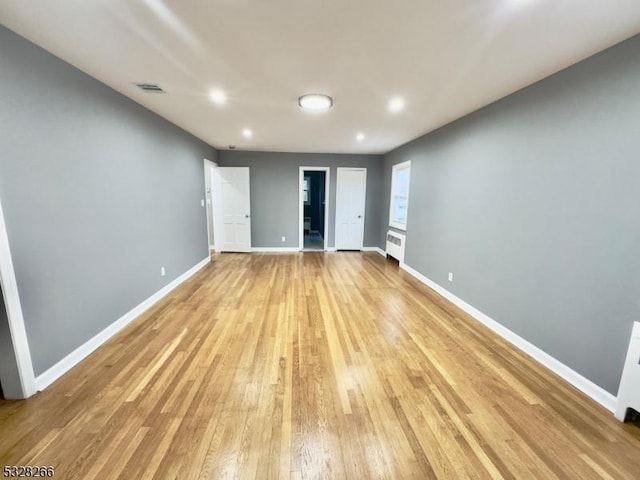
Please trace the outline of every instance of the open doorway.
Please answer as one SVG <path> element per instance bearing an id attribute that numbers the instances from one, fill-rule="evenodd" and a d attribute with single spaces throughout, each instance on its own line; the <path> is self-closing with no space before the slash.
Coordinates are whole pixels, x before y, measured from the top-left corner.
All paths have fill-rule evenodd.
<path id="1" fill-rule="evenodd" d="M 300 246 L 302 250 L 327 250 L 328 213 L 329 167 L 300 167 Z"/>

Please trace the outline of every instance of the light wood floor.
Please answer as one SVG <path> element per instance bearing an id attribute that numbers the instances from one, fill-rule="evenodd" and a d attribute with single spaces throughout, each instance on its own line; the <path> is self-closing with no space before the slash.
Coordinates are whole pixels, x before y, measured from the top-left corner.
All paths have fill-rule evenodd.
<path id="1" fill-rule="evenodd" d="M 640 435 L 636 426 L 619 424 L 612 415 L 376 254 L 346 253 L 216 255 L 207 267 L 44 392 L 27 401 L 0 403 L 0 465 L 53 465 L 58 479 L 231 478 L 349 478 L 448 479 L 468 478 L 543 479 L 640 478 Z"/>

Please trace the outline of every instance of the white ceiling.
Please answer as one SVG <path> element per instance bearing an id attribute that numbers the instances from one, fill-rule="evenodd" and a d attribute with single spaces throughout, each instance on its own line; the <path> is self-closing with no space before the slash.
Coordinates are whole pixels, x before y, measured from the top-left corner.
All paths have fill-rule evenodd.
<path id="1" fill-rule="evenodd" d="M 640 32 L 640 0 L 322 0 L 1 0 L 0 23 L 23 36 L 217 148 L 236 145 L 238 149 L 273 151 L 368 153 L 386 152 Z M 328 112 L 312 114 L 299 110 L 297 97 L 308 92 L 324 92 L 334 97 L 334 107 Z M 157 82 L 168 92 L 164 95 L 144 93 L 132 84 L 136 82 Z M 390 98 L 401 96 L 406 100 L 406 110 L 393 114 L 386 109 Z M 212 88 L 224 89 L 229 99 L 220 107 L 207 98 Z M 253 139 L 244 139 L 241 132 L 248 127 L 254 132 Z M 361 143 L 355 139 L 359 131 L 367 136 Z"/>

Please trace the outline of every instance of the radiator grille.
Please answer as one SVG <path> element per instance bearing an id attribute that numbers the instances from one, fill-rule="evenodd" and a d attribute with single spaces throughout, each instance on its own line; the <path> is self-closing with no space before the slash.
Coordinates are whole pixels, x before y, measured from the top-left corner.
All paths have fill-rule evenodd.
<path id="1" fill-rule="evenodd" d="M 397 232 L 391 230 L 387 232 L 386 241 L 386 254 L 396 259 L 400 262 L 404 262 L 405 244 L 406 236 Z"/>

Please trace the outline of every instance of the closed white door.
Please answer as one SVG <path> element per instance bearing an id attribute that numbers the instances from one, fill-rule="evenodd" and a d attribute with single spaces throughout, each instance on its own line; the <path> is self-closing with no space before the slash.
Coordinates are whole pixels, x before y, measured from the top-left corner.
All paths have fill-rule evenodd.
<path id="1" fill-rule="evenodd" d="M 248 167 L 220 167 L 216 169 L 217 176 L 216 195 L 219 201 L 218 209 L 220 213 L 222 236 L 222 247 L 219 251 L 232 252 L 251 252 L 250 181 L 250 171 Z M 218 242 L 216 238 L 216 247 Z"/>
<path id="2" fill-rule="evenodd" d="M 359 250 L 363 247 L 366 189 L 366 168 L 337 168 L 336 210 L 336 226 L 335 241 L 336 249 L 347 250 Z"/>

